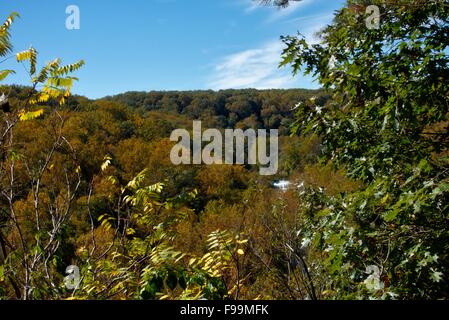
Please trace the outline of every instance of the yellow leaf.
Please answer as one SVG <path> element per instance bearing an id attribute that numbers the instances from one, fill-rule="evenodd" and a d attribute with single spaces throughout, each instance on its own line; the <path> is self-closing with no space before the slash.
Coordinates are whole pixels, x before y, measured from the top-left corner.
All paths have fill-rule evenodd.
<path id="1" fill-rule="evenodd" d="M 389 194 L 386 194 L 382 200 L 381 203 L 383 206 L 389 199 Z"/>
<path id="2" fill-rule="evenodd" d="M 20 113 L 19 116 L 20 121 L 27 121 L 35 119 L 41 116 L 44 112 L 43 108 L 38 110 L 29 112 L 25 112 L 23 109 Z"/>
<path id="3" fill-rule="evenodd" d="M 75 297 L 74 297 L 69 297 L 64 300 L 69 301 L 75 301 L 79 299 Z"/>
<path id="4" fill-rule="evenodd" d="M 239 255 L 244 255 L 244 251 L 242 249 L 238 249 L 237 252 Z"/>
<path id="5" fill-rule="evenodd" d="M 127 228 L 126 232 L 128 236 L 133 235 L 137 232 L 132 228 Z"/>
<path id="6" fill-rule="evenodd" d="M 0 72 L 0 81 L 4 80 L 8 75 L 15 73 L 13 70 L 3 70 L 1 71 Z"/>

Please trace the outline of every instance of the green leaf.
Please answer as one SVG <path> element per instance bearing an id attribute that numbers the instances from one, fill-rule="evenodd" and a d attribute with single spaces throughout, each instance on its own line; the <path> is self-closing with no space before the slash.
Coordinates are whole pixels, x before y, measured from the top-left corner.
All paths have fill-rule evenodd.
<path id="1" fill-rule="evenodd" d="M 442 281 L 443 277 L 443 273 L 441 272 L 436 271 L 432 269 L 431 278 L 433 282 L 438 283 Z"/>
<path id="2" fill-rule="evenodd" d="M 396 219 L 400 211 L 398 209 L 395 209 L 388 211 L 383 217 L 386 222 L 391 222 Z"/>
<path id="3" fill-rule="evenodd" d="M 172 271 L 170 271 L 166 279 L 166 283 L 169 289 L 173 290 L 177 287 L 178 281 L 176 273 Z"/>
<path id="4" fill-rule="evenodd" d="M 8 75 L 16 73 L 12 70 L 3 70 L 1 71 L 0 72 L 0 81 L 3 81 Z"/>

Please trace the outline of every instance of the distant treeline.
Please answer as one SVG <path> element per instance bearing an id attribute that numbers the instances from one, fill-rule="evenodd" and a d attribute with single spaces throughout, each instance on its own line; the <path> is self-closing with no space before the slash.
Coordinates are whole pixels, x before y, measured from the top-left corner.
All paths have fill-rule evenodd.
<path id="1" fill-rule="evenodd" d="M 156 111 L 181 114 L 191 119 L 201 119 L 208 127 L 229 128 L 255 128 L 280 129 L 282 135 L 289 134 L 289 128 L 293 120 L 294 106 L 300 102 L 315 97 L 319 105 L 324 105 L 330 98 L 330 93 L 323 90 L 292 89 L 286 90 L 268 90 L 242 89 L 243 90 L 201 91 L 162 91 L 140 92 L 129 92 L 105 98 L 107 100 L 121 103 L 132 108 L 142 109 L 146 111 Z"/>
<path id="2" fill-rule="evenodd" d="M 201 91 L 171 91 L 129 92 L 94 100 L 75 95 L 69 98 L 65 107 L 73 111 L 90 111 L 94 109 L 97 102 L 104 101 L 114 102 L 132 109 L 142 115 L 149 111 L 155 111 L 184 116 L 189 119 L 201 119 L 205 126 L 219 128 L 250 128 L 279 129 L 281 135 L 289 135 L 290 127 L 294 119 L 294 108 L 299 102 L 303 102 L 311 98 L 316 98 L 316 104 L 324 105 L 331 99 L 331 92 L 321 89 L 317 90 L 299 89 L 272 89 L 268 90 L 240 89 L 241 90 Z M 11 98 L 26 99 L 30 88 L 21 86 L 13 86 L 9 87 L 0 87 L 1 92 L 6 92 Z"/>

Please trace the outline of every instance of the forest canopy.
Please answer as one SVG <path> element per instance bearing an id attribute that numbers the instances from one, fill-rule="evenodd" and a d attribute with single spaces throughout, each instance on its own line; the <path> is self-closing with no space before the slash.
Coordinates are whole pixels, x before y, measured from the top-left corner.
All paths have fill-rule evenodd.
<path id="1" fill-rule="evenodd" d="M 310 43 L 302 34 L 283 36 L 282 66 L 291 66 L 293 73 L 313 75 L 324 89 L 129 92 L 96 100 L 70 94 L 78 79 L 74 75 L 84 64 L 84 60 L 64 66 L 58 58 L 38 69 L 38 51 L 33 48 L 14 55 L 18 62 L 27 64 L 31 86 L 0 86 L 0 145 L 0 299 L 142 299 L 206 299 L 210 300 L 243 299 L 418 299 L 448 299 L 449 250 L 449 124 L 448 33 L 449 3 L 445 0 L 370 1 L 382 12 L 379 28 L 366 28 L 365 1 L 348 0 L 321 34 L 320 42 Z M 193 119 L 210 128 L 267 128 L 280 130 L 280 174 L 269 178 L 260 176 L 255 165 L 172 165 L 169 156 L 173 143 L 168 137 L 175 128 L 191 128 Z M 0 28 L 0 58 L 12 54 L 10 29 L 17 15 L 12 13 Z M 282 191 L 274 186 L 278 179 L 288 180 L 290 187 Z M 0 82 L 13 73 L 14 69 L 0 71 Z M 292 1 L 265 1 L 285 8 Z"/>

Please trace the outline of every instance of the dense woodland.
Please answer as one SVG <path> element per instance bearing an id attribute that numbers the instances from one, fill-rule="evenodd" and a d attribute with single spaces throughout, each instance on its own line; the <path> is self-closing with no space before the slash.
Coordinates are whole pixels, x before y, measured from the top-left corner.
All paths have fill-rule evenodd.
<path id="1" fill-rule="evenodd" d="M 24 159 L 28 159 L 25 165 L 15 168 L 17 189 L 29 190 L 24 186 L 35 183 L 30 168 L 41 171 L 41 166 L 46 167 L 39 182 L 40 195 L 39 224 L 52 223 L 52 209 L 57 211 L 70 206 L 70 212 L 64 219 L 64 228 L 60 232 L 57 251 L 52 262 L 59 274 L 59 284 L 63 284 L 66 266 L 80 265 L 87 252 L 93 254 L 88 259 L 99 258 L 122 227 L 115 218 L 125 204 L 122 199 L 129 191 L 122 193 L 121 186 L 125 186 L 137 176 L 141 178 L 138 185 L 147 186 L 159 185 L 158 202 L 177 202 L 177 214 L 183 215 L 168 223 L 167 231 L 174 237 L 173 249 L 186 254 L 201 256 L 207 253 L 208 236 L 219 229 L 233 234 L 250 233 L 261 256 L 254 256 L 245 263 L 265 273 L 265 263 L 271 264 L 269 243 L 265 237 L 267 231 L 265 223 L 275 223 L 278 218 L 266 216 L 263 210 L 268 206 L 289 201 L 292 207 L 285 211 L 289 215 L 294 214 L 296 194 L 277 190 L 271 185 L 278 179 L 292 178 L 299 181 L 308 165 L 306 174 L 317 175 L 322 168 L 313 166 L 320 152 L 319 139 L 291 137 L 289 131 L 293 117 L 293 110 L 298 102 L 314 98 L 325 104 L 331 96 L 323 91 L 303 90 L 232 90 L 219 92 L 165 92 L 129 93 L 97 100 L 76 96 L 69 97 L 64 106 L 57 106 L 32 121 L 21 121 L 16 126 L 14 136 L 21 143 L 13 148 Z M 203 126 L 213 128 L 263 128 L 265 123 L 273 123 L 270 127 L 281 131 L 280 169 L 277 176 L 261 177 L 253 166 L 176 166 L 171 163 L 169 156 L 174 143 L 168 139 L 175 128 L 191 128 L 193 119 L 203 120 Z M 15 195 L 14 204 L 17 208 L 17 220 L 26 222 L 22 231 L 25 243 L 32 243 L 38 232 L 35 208 L 36 196 L 25 193 Z M 160 221 L 154 216 L 149 228 L 132 224 L 126 227 L 127 239 L 134 240 L 151 233 L 155 223 L 162 223 L 175 212 L 159 209 Z M 2 87 L 2 92 L 9 92 L 11 108 L 20 105 L 31 92 L 31 87 Z M 268 282 L 238 293 L 238 298 L 256 298 L 262 285 L 271 288 L 274 283 Z M 33 290 L 34 298 L 46 298 L 50 288 L 41 286 Z M 279 288 L 280 292 L 273 292 L 263 298 L 288 298 L 286 288 Z M 88 298 L 120 298 L 122 294 L 112 295 L 108 289 L 100 296 L 93 295 Z M 13 229 L 7 232 L 11 244 L 16 235 Z M 57 201 L 62 189 L 69 194 Z M 118 272 L 119 267 L 113 267 L 109 272 Z M 1 206 L 8 207 L 7 201 L 3 200 Z M 247 203 L 260 203 L 258 208 Z M 250 231 L 256 224 L 259 231 Z M 95 250 L 93 250 L 93 235 L 95 239 Z M 289 254 L 278 259 L 288 259 Z M 259 281 L 265 282 L 265 274 Z M 329 178 L 324 172 L 323 179 Z M 51 155 L 51 162 L 46 162 Z M 67 177 L 69 171 L 73 176 Z"/>
<path id="2" fill-rule="evenodd" d="M 430 1 L 410 0 L 405 3 L 372 0 L 383 9 L 384 26 L 376 31 L 361 27 L 364 16 L 357 13 L 364 1 L 351 1 L 336 14 L 333 24 L 322 31 L 322 44 L 308 44 L 300 35 L 284 37 L 283 64 L 292 66 L 294 73 L 310 73 L 316 76 L 324 90 L 239 90 L 176 92 L 131 92 L 96 100 L 69 94 L 77 79 L 73 75 L 85 62 L 63 65 L 58 59 L 39 68 L 37 51 L 32 48 L 16 55 L 18 62 L 28 63 L 31 86 L 1 86 L 0 92 L 8 96 L 0 101 L 0 299 L 448 299 L 449 215 L 448 109 L 449 103 L 448 32 L 449 3 L 444 0 Z M 277 176 L 263 178 L 253 166 L 212 165 L 174 166 L 170 161 L 171 131 L 178 128 L 190 129 L 194 119 L 202 119 L 204 128 L 271 128 L 280 130 L 280 169 Z M 0 58 L 11 54 L 10 33 L 15 17 L 13 13 L 0 28 Z M 67 285 L 67 266 L 80 268 L 80 282 L 72 287 Z M 277 190 L 272 183 L 281 178 L 293 182 L 289 190 Z M 0 81 L 14 71 L 2 70 Z"/>

